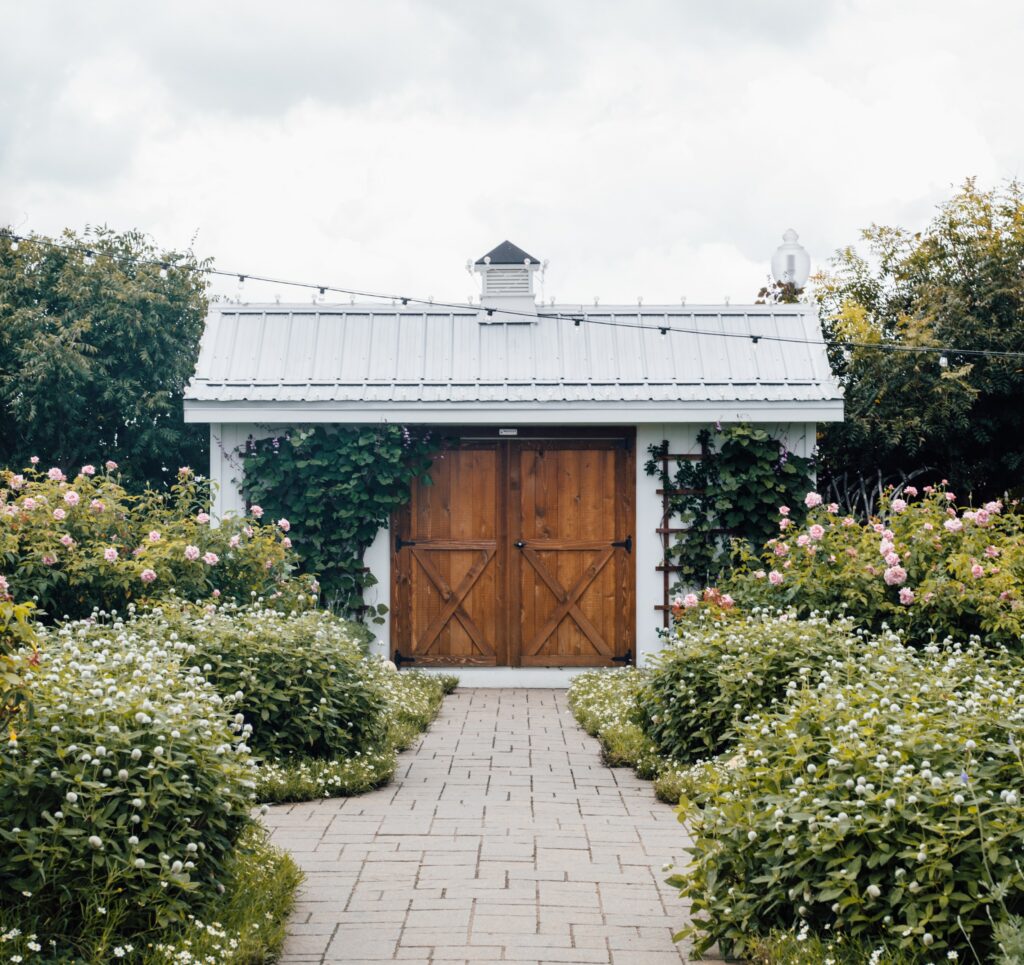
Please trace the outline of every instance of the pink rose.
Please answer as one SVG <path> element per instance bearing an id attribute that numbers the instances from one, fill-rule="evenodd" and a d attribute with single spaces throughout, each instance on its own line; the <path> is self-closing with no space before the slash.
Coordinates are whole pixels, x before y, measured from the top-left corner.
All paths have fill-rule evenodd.
<path id="1" fill-rule="evenodd" d="M 282 540 L 282 546 L 287 549 L 290 549 L 292 546 L 292 540 L 288 537 L 284 537 Z"/>
<path id="2" fill-rule="evenodd" d="M 264 515 L 264 510 L 258 505 L 254 505 L 250 509 L 250 513 L 254 518 L 259 519 Z"/>
<path id="3" fill-rule="evenodd" d="M 923 524 L 923 529 L 927 531 L 931 531 L 935 528 L 934 527 L 930 522 L 927 522 Z"/>
<path id="4" fill-rule="evenodd" d="M 693 593 L 689 593 L 682 599 L 682 606 L 685 608 L 693 608 L 697 606 L 699 602 L 697 595 Z"/>
<path id="5" fill-rule="evenodd" d="M 149 542 L 157 542 L 161 540 L 161 535 L 160 531 L 155 530 L 151 530 L 148 535 Z"/>
<path id="6" fill-rule="evenodd" d="M 778 543 L 774 548 L 774 554 L 780 557 L 785 556 L 788 552 L 788 548 L 787 544 L 783 543 Z"/>
<path id="7" fill-rule="evenodd" d="M 154 570 L 147 568 L 142 571 L 141 576 L 142 581 L 148 584 L 151 583 L 157 579 L 157 575 Z"/>
<path id="8" fill-rule="evenodd" d="M 190 475 L 192 471 L 189 466 L 183 466 L 178 468 L 178 475 L 182 477 L 186 477 Z"/>
<path id="9" fill-rule="evenodd" d="M 783 574 L 776 570 L 772 570 L 768 575 L 769 582 L 773 585 L 776 586 L 782 583 L 784 579 Z"/>
<path id="10" fill-rule="evenodd" d="M 767 574 L 764 570 L 756 570 L 753 575 L 756 579 L 761 580 L 765 579 Z"/>
<path id="11" fill-rule="evenodd" d="M 50 554 L 45 554 L 42 558 L 43 565 L 51 566 L 55 565 L 57 561 L 56 557 Z"/>
<path id="12" fill-rule="evenodd" d="M 813 508 L 822 504 L 823 500 L 819 494 L 815 492 L 809 492 L 806 496 L 804 501 L 807 508 Z"/>
<path id="13" fill-rule="evenodd" d="M 214 552 L 208 552 L 203 555 L 203 560 L 207 565 L 212 566 L 219 562 L 219 558 Z"/>
<path id="14" fill-rule="evenodd" d="M 34 466 L 38 464 L 41 458 L 37 456 L 31 456 L 29 462 Z"/>
<path id="15" fill-rule="evenodd" d="M 899 498 L 892 500 L 891 506 L 892 510 L 897 513 L 901 513 L 905 511 L 908 505 L 905 500 Z"/>
<path id="16" fill-rule="evenodd" d="M 20 474 L 16 474 L 11 477 L 9 484 L 12 489 L 17 490 L 24 486 L 24 476 Z"/>
<path id="17" fill-rule="evenodd" d="M 112 547 L 108 547 L 104 551 L 103 555 L 106 561 L 113 562 L 118 559 L 118 552 L 116 548 Z"/>
<path id="18" fill-rule="evenodd" d="M 847 555 L 848 555 L 852 558 L 856 558 L 858 555 L 858 550 L 852 547 L 848 547 L 846 550 Z"/>
<path id="19" fill-rule="evenodd" d="M 97 499 L 93 499 L 90 503 L 90 509 L 95 512 L 102 513 L 105 509 L 105 504 L 101 500 Z"/>
<path id="20" fill-rule="evenodd" d="M 945 492 L 944 495 L 947 501 L 954 502 L 956 498 L 954 492 Z"/>
<path id="21" fill-rule="evenodd" d="M 961 520 L 956 518 L 946 520 L 943 527 L 950 532 L 957 532 L 963 529 L 963 524 Z"/>
<path id="22" fill-rule="evenodd" d="M 58 508 L 53 511 L 53 518 L 58 521 L 64 520 L 66 516 L 66 512 L 62 508 Z"/>
<path id="23" fill-rule="evenodd" d="M 887 585 L 894 586 L 898 586 L 904 583 L 907 577 L 907 571 L 898 565 L 888 567 L 884 572 L 883 578 Z"/>
<path id="24" fill-rule="evenodd" d="M 884 532 L 885 527 L 880 523 L 875 523 L 872 528 L 875 532 L 880 534 Z"/>
<path id="25" fill-rule="evenodd" d="M 87 476 L 94 476 L 96 471 L 94 466 L 90 464 L 86 464 L 81 467 L 80 474 Z"/>
<path id="26" fill-rule="evenodd" d="M 48 478 L 53 481 L 66 481 L 66 476 L 59 467 L 51 467 L 47 472 Z"/>
<path id="27" fill-rule="evenodd" d="M 792 524 L 792 519 L 784 518 L 780 520 L 779 525 L 780 531 L 784 531 L 788 529 Z"/>
<path id="28" fill-rule="evenodd" d="M 972 565 L 971 570 L 972 576 L 976 579 L 983 577 L 985 572 L 983 566 L 977 563 Z"/>
<path id="29" fill-rule="evenodd" d="M 828 504 L 827 509 L 828 512 L 833 515 L 837 514 L 839 509 L 839 505 L 834 502 Z"/>
<path id="30" fill-rule="evenodd" d="M 209 523 L 210 519 L 209 513 L 201 512 L 197 514 L 196 519 L 197 523 L 201 524 L 205 524 Z"/>
<path id="31" fill-rule="evenodd" d="M 230 548 L 237 548 L 240 544 L 240 537 L 237 533 L 230 538 L 229 543 Z"/>
<path id="32" fill-rule="evenodd" d="M 913 591 L 910 588 L 904 587 L 899 590 L 899 599 L 901 604 L 908 606 L 914 602 L 915 596 Z"/>
<path id="33" fill-rule="evenodd" d="M 74 545 L 75 541 L 69 534 L 64 534 L 60 539 L 60 541 L 64 546 L 69 548 Z"/>
<path id="34" fill-rule="evenodd" d="M 184 551 L 185 559 L 192 561 L 196 560 L 200 557 L 200 552 L 199 548 L 193 545 L 187 545 Z"/>
<path id="35" fill-rule="evenodd" d="M 999 594 L 999 598 L 1004 601 L 1010 599 L 1012 596 L 1012 591 L 1004 590 Z"/>
<path id="36" fill-rule="evenodd" d="M 990 558 L 997 558 L 1000 554 L 1000 550 L 994 546 L 990 544 L 985 550 L 985 554 Z"/>
<path id="37" fill-rule="evenodd" d="M 990 519 L 990 513 L 985 509 L 979 509 L 974 515 L 975 522 L 976 522 L 980 525 L 984 525 L 988 523 Z"/>
<path id="38" fill-rule="evenodd" d="M 885 557 L 885 561 L 889 567 L 898 566 L 902 559 L 899 554 L 895 552 L 890 552 Z"/>
<path id="39" fill-rule="evenodd" d="M 984 509 L 991 514 L 997 514 L 1002 510 L 1002 505 L 1001 501 L 992 501 L 984 504 Z"/>
<path id="40" fill-rule="evenodd" d="M 879 545 L 879 553 L 884 557 L 895 549 L 894 544 L 891 540 L 883 539 Z"/>
<path id="41" fill-rule="evenodd" d="M 722 594 L 718 604 L 723 608 L 728 609 L 733 607 L 735 602 L 733 598 L 728 594 Z"/>
<path id="42" fill-rule="evenodd" d="M 65 492 L 63 497 L 65 502 L 70 506 L 75 507 L 80 501 L 80 497 L 78 493 L 73 490 L 69 490 Z"/>
<path id="43" fill-rule="evenodd" d="M 221 595 L 221 591 L 218 589 L 214 589 L 211 595 L 215 598 L 219 598 Z"/>
<path id="44" fill-rule="evenodd" d="M 243 531 L 246 536 L 251 538 L 254 534 L 254 531 L 252 527 L 247 525 L 243 529 Z"/>
<path id="45" fill-rule="evenodd" d="M 790 512 L 790 508 L 784 505 L 779 507 L 779 514 L 784 517 L 788 516 Z"/>
<path id="46" fill-rule="evenodd" d="M 290 529 L 290 522 L 286 518 L 282 518 L 277 521 L 277 526 L 284 532 L 288 532 Z"/>
<path id="47" fill-rule="evenodd" d="M 796 539 L 797 545 L 802 547 L 807 546 L 810 541 L 810 537 L 806 534 L 800 534 Z"/>
<path id="48" fill-rule="evenodd" d="M 821 540 L 825 534 L 825 530 L 820 524 L 814 524 L 808 530 L 810 538 L 816 541 Z"/>
<path id="49" fill-rule="evenodd" d="M 851 527 L 855 525 L 855 521 L 853 517 L 846 516 L 842 521 L 842 525 L 845 527 Z"/>
<path id="50" fill-rule="evenodd" d="M 117 469 L 118 465 L 115 461 L 111 460 L 107 460 L 105 463 L 105 468 L 109 471 L 113 471 Z"/>
<path id="51" fill-rule="evenodd" d="M 904 492 L 908 495 L 912 497 L 916 497 L 918 495 L 918 491 L 916 487 L 912 486 L 904 486 Z"/>
<path id="52" fill-rule="evenodd" d="M 31 497 L 26 497 L 22 504 L 23 509 L 27 511 L 32 511 L 36 509 L 37 505 L 36 500 Z"/>

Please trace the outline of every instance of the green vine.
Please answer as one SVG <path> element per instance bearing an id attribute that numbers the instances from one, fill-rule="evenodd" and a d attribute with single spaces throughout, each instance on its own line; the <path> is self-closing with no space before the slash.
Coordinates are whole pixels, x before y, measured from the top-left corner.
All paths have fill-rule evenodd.
<path id="1" fill-rule="evenodd" d="M 730 545 L 735 540 L 757 548 L 774 535 L 779 505 L 789 504 L 797 517 L 804 507 L 803 498 L 813 482 L 813 461 L 793 454 L 765 430 L 742 424 L 715 429 L 716 441 L 708 428 L 697 434 L 702 456 L 698 461 L 680 460 L 674 472 L 667 471 L 661 459 L 667 444 L 649 446 L 650 458 L 644 467 L 649 475 L 658 477 L 662 488 L 674 493 L 668 497 L 670 513 L 664 525 L 679 525 L 686 528 L 669 547 L 666 562 L 679 564 L 677 587 L 711 586 L 731 560 Z"/>
<path id="2" fill-rule="evenodd" d="M 250 438 L 242 450 L 244 465 L 243 493 L 249 506 L 257 505 L 273 518 L 287 518 L 294 547 L 306 568 L 319 578 L 326 602 L 338 611 L 353 617 L 382 622 L 386 607 L 365 608 L 362 591 L 378 580 L 364 565 L 363 556 L 381 528 L 388 524 L 392 511 L 408 502 L 412 483 L 418 479 L 429 484 L 428 470 L 442 439 L 427 431 L 392 425 L 354 427 L 327 425 L 292 428 L 282 435 L 260 440 Z"/>

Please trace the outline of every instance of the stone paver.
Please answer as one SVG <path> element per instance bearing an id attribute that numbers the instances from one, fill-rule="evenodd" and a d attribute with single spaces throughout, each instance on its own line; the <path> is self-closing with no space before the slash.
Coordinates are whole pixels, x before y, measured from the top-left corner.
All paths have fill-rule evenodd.
<path id="1" fill-rule="evenodd" d="M 462 963 L 640 965 L 687 962 L 685 951 L 670 939 L 685 918 L 685 909 L 673 890 L 663 883 L 665 862 L 681 863 L 687 839 L 671 808 L 655 800 L 650 786 L 625 769 L 608 770 L 600 761 L 597 742 L 583 733 L 567 710 L 565 691 L 466 689 L 447 697 L 441 714 L 416 747 L 402 754 L 394 783 L 361 797 L 274 807 L 265 818 L 275 843 L 290 850 L 306 874 L 281 962 L 293 965 L 316 963 Z"/>

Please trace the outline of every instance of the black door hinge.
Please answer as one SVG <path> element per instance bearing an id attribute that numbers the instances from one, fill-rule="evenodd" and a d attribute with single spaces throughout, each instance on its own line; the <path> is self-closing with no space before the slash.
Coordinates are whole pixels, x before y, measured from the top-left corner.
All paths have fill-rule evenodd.
<path id="1" fill-rule="evenodd" d="M 404 540 L 400 535 L 396 535 L 394 544 L 396 552 L 400 551 L 404 546 L 412 546 L 416 545 L 416 541 L 412 540 Z"/>
<path id="2" fill-rule="evenodd" d="M 621 547 L 625 549 L 627 553 L 631 553 L 633 544 L 632 536 L 628 535 L 624 540 L 614 541 L 610 544 L 614 547 Z"/>
<path id="3" fill-rule="evenodd" d="M 622 656 L 611 657 L 613 662 L 621 663 L 625 665 L 633 665 L 633 657 L 632 650 L 631 648 Z"/>
<path id="4" fill-rule="evenodd" d="M 402 663 L 412 663 L 416 662 L 415 657 L 402 655 L 400 651 L 396 649 L 393 657 L 393 661 L 398 669 L 401 669 Z"/>

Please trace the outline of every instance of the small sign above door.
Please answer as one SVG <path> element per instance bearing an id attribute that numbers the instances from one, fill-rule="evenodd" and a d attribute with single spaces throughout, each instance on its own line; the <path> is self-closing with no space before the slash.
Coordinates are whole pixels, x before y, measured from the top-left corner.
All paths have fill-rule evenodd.
<path id="1" fill-rule="evenodd" d="M 499 428 L 498 432 L 499 436 L 508 436 L 512 437 L 517 436 L 519 431 L 518 428 Z"/>

